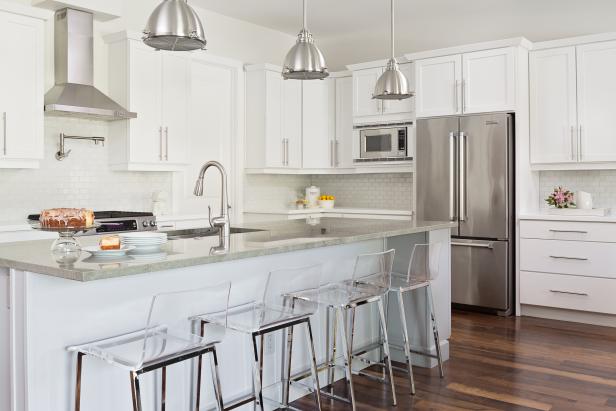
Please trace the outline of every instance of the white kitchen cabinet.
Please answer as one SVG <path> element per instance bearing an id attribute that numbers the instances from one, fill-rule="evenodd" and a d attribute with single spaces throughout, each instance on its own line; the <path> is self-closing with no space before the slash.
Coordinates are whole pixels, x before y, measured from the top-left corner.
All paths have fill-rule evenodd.
<path id="1" fill-rule="evenodd" d="M 335 115 L 335 124 L 336 128 L 334 145 L 335 155 L 335 166 L 341 168 L 349 168 L 353 167 L 353 139 L 354 135 L 353 130 L 353 79 L 350 75 L 349 77 L 340 77 L 335 79 L 335 102 L 336 106 Z"/>
<path id="2" fill-rule="evenodd" d="M 500 111 L 515 111 L 515 47 L 487 50 L 462 54 L 462 61 L 463 65 L 462 94 L 463 99 L 462 110 L 466 114 Z"/>
<path id="3" fill-rule="evenodd" d="M 415 61 L 416 100 L 416 114 L 418 118 L 425 117 L 507 111 L 514 111 L 516 100 L 516 47 L 508 47 L 423 59 Z"/>
<path id="4" fill-rule="evenodd" d="M 412 116 L 414 112 L 414 98 L 399 100 L 381 100 L 373 98 L 374 90 L 379 77 L 383 74 L 385 67 L 372 67 L 353 70 L 353 115 L 355 123 L 412 120 Z M 406 75 L 410 87 L 414 91 L 414 71 L 412 63 L 401 63 L 398 68 Z"/>
<path id="5" fill-rule="evenodd" d="M 382 114 L 382 101 L 377 99 L 372 98 L 377 81 L 383 71 L 383 67 L 378 67 L 376 68 L 372 68 L 353 71 L 353 94 L 354 98 L 353 105 L 353 113 L 354 117 L 371 116 L 376 116 Z"/>
<path id="6" fill-rule="evenodd" d="M 44 84 L 44 20 L 0 11 L 0 54 L 4 63 L 0 65 L 0 136 L 0 168 L 38 168 L 38 160 L 43 158 L 44 142 L 44 114 L 43 110 Z M 19 39 L 17 45 L 15 39 Z"/>
<path id="7" fill-rule="evenodd" d="M 416 100 L 416 113 L 417 117 L 428 117 L 446 115 L 462 114 L 462 96 L 461 92 L 462 72 L 462 55 L 453 55 L 419 60 L 415 62 Z"/>
<path id="8" fill-rule="evenodd" d="M 560 48 L 536 51 L 530 54 L 530 103 L 531 163 L 557 163 L 576 162 L 578 149 L 577 140 L 576 63 L 576 52 L 575 47 Z"/>
<path id="9" fill-rule="evenodd" d="M 579 159 L 583 162 L 616 162 L 616 138 L 613 124 L 616 111 L 616 100 L 613 95 L 616 88 L 616 41 L 612 41 L 577 46 L 578 116 L 579 148 Z"/>
<path id="10" fill-rule="evenodd" d="M 302 168 L 307 169 L 321 169 L 335 167 L 335 131 L 332 126 L 335 114 L 334 104 L 335 96 L 335 83 L 331 78 L 320 81 L 302 81 Z"/>
<path id="11" fill-rule="evenodd" d="M 276 67 L 264 65 L 246 66 L 246 168 L 301 168 L 302 154 L 302 81 L 284 80 Z"/>
<path id="12" fill-rule="evenodd" d="M 114 138 L 109 138 L 109 145 L 112 153 L 111 164 L 113 169 L 143 171 L 168 171 L 181 170 L 186 165 L 188 137 L 188 102 L 190 90 L 190 56 L 174 54 L 170 52 L 156 51 L 137 40 L 111 35 L 109 43 L 110 96 L 130 110 L 137 113 L 137 119 L 113 122 L 109 126 Z"/>

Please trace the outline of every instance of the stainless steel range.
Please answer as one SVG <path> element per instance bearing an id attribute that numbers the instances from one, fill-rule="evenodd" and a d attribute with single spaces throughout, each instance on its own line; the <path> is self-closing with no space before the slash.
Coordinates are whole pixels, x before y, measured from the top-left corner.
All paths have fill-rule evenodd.
<path id="1" fill-rule="evenodd" d="M 101 226 L 78 235 L 92 235 L 117 232 L 146 231 L 157 231 L 157 226 L 156 217 L 150 212 L 135 212 L 113 211 L 94 211 L 95 221 Z M 40 215 L 36 214 L 27 216 L 29 220 L 38 221 Z"/>

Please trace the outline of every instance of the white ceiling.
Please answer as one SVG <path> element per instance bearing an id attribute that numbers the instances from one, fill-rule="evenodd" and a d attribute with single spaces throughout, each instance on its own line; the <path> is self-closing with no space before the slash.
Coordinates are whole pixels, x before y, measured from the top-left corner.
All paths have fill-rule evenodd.
<path id="1" fill-rule="evenodd" d="M 612 31 L 616 31 L 616 0 L 397 0 L 396 5 L 396 20 L 397 52 L 402 53 L 483 41 L 520 36 L 524 36 L 533 41 L 537 41 Z M 310 0 L 308 4 L 308 24 L 318 44 L 322 47 L 330 66 L 337 69 L 346 64 L 387 57 L 389 0 Z M 301 0 L 189 0 L 194 4 L 231 17 L 250 22 L 292 35 L 296 35 L 301 26 Z"/>

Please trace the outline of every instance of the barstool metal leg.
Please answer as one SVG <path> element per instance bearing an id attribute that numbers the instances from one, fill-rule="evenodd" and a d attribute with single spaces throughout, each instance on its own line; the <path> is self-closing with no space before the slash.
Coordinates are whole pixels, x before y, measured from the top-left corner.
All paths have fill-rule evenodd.
<path id="1" fill-rule="evenodd" d="M 224 405 L 220 380 L 218 365 L 217 353 L 215 348 L 213 348 L 211 354 L 211 359 L 210 363 L 212 375 L 212 379 L 214 387 L 214 392 L 217 405 L 219 411 L 224 411 Z"/>
<path id="2" fill-rule="evenodd" d="M 338 318 L 336 314 L 336 309 L 329 307 L 327 308 L 328 314 L 328 322 L 327 326 L 330 327 L 331 325 L 331 337 L 332 341 L 331 352 L 328 344 L 328 366 L 330 364 L 333 366 L 329 366 L 328 373 L 328 384 L 330 387 L 330 392 L 333 392 L 333 386 L 335 375 L 335 367 L 332 365 L 335 364 L 337 349 L 337 340 Z M 330 318 L 333 321 L 330 325 Z M 333 310 L 333 319 L 331 314 Z M 330 352 L 332 356 L 329 356 Z"/>
<path id="3" fill-rule="evenodd" d="M 318 369 L 315 350 L 314 346 L 314 342 L 311 324 L 310 319 L 306 321 L 308 341 L 311 355 L 311 364 L 315 394 L 318 410 L 321 411 L 320 385 L 319 380 Z"/>
<path id="4" fill-rule="evenodd" d="M 336 309 L 336 314 L 338 318 L 338 323 L 343 326 L 340 327 L 342 336 L 341 340 L 345 361 L 345 369 L 349 387 L 352 410 L 355 411 L 356 409 L 355 395 L 354 391 L 352 371 L 352 330 L 349 336 L 349 328 L 344 320 L 343 309 Z M 351 322 L 354 326 L 354 309 L 349 309 L 352 320 Z"/>
<path id="5" fill-rule="evenodd" d="M 202 367 L 203 361 L 203 356 L 199 354 L 197 364 L 196 392 L 195 411 L 199 411 L 200 407 L 201 391 Z M 204 337 L 205 326 L 206 322 L 201 320 L 200 325 L 200 337 Z"/>
<path id="6" fill-rule="evenodd" d="M 412 366 L 412 362 L 410 348 L 410 339 L 408 331 L 407 323 L 404 304 L 403 299 L 404 294 L 400 291 L 396 291 L 395 293 L 398 300 L 400 315 L 402 326 L 402 331 L 404 344 L 404 348 L 407 366 L 407 370 L 410 384 L 411 394 L 414 395 L 416 394 Z"/>
<path id="7" fill-rule="evenodd" d="M 75 397 L 75 411 L 80 411 L 81 384 L 82 364 L 84 354 L 78 351 L 77 355 L 76 374 Z"/>
<path id="8" fill-rule="evenodd" d="M 161 411 L 165 411 L 166 409 L 166 382 L 167 372 L 166 367 L 162 367 L 161 371 L 162 375 L 161 397 Z"/>
<path id="9" fill-rule="evenodd" d="M 261 411 L 264 411 L 262 388 L 263 368 L 263 355 L 264 337 L 261 333 L 260 338 L 260 346 L 258 349 L 256 339 L 257 335 L 253 333 L 252 338 L 253 342 L 254 358 L 254 367 L 255 393 L 255 402 L 254 406 L 255 410 L 258 402 Z"/>
<path id="10" fill-rule="evenodd" d="M 133 407 L 134 411 L 142 411 L 142 407 L 140 391 L 140 386 L 138 374 L 132 370 L 131 375 L 131 380 L 133 391 Z"/>
<path id="11" fill-rule="evenodd" d="M 284 388 L 282 402 L 283 406 L 287 407 L 289 403 L 290 389 L 292 357 L 293 341 L 293 332 L 294 334 L 293 326 L 289 326 L 291 327 L 287 327 L 287 332 L 286 349 L 287 347 L 285 370 L 283 385 Z"/>
<path id="12" fill-rule="evenodd" d="M 440 345 L 440 341 L 437 322 L 433 295 L 431 285 L 427 285 L 427 291 L 428 297 L 430 301 L 429 307 L 430 307 L 433 333 L 435 345 L 438 361 L 440 377 L 443 378 L 444 376 L 442 354 Z"/>
<path id="13" fill-rule="evenodd" d="M 385 313 L 383 303 L 383 299 L 379 298 L 378 302 L 378 306 L 380 317 L 380 321 L 384 338 L 383 343 L 383 348 L 385 352 L 385 356 L 384 361 L 388 369 L 389 379 L 391 387 L 393 399 L 393 405 L 396 406 L 397 405 L 397 401 L 395 389 L 395 381 L 393 375 L 393 371 L 391 362 L 391 358 L 388 335 Z"/>

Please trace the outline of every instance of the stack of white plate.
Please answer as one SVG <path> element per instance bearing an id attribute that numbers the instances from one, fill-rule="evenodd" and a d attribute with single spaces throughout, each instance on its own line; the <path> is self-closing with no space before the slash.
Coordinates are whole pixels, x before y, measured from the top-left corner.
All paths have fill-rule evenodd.
<path id="1" fill-rule="evenodd" d="M 132 253 L 143 253 L 158 252 L 163 245 L 167 243 L 167 233 L 149 232 L 138 232 L 136 233 L 123 233 L 119 235 L 122 245 L 133 246 L 136 248 L 130 252 Z"/>

